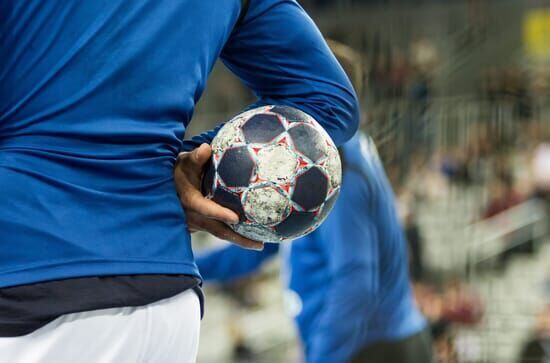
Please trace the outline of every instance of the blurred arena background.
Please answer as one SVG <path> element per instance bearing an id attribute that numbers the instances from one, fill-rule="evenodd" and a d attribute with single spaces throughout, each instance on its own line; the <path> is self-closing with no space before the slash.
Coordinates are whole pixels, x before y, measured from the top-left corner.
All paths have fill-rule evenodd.
<path id="1" fill-rule="evenodd" d="M 410 267 L 418 304 L 431 323 L 435 350 L 440 362 L 548 362 L 550 354 L 550 244 L 548 208 L 550 201 L 550 0 L 305 0 L 301 2 L 328 38 L 360 92 L 364 123 L 362 128 L 375 139 L 396 195 L 396 199 L 410 247 Z M 299 360 L 299 350 L 291 319 L 284 310 L 288 303 L 281 288 L 278 263 L 274 261 L 260 274 L 228 286 L 206 288 L 208 312 L 202 326 L 203 339 L 217 344 L 201 344 L 199 363 L 252 362 L 287 363 Z M 187 136 L 191 136 L 237 113 L 253 96 L 221 65 L 217 65 L 194 117 L 202 122 L 193 122 Z M 194 249 L 208 248 L 222 243 L 204 235 L 195 235 Z M 543 344 L 547 345 L 546 360 L 521 360 L 527 351 L 534 352 Z"/>

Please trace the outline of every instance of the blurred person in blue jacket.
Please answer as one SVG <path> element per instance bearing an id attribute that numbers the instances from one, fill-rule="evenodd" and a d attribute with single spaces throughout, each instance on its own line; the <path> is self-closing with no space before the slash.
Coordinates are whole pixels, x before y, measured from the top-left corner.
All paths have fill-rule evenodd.
<path id="1" fill-rule="evenodd" d="M 225 283 L 251 274 L 280 250 L 284 260 L 283 267 L 289 300 L 294 302 L 293 313 L 304 349 L 305 360 L 309 363 L 379 362 L 390 363 L 427 363 L 432 361 L 431 340 L 425 320 L 416 307 L 409 282 L 406 241 L 396 213 L 394 196 L 373 142 L 365 135 L 358 133 L 340 149 L 343 162 L 343 179 L 340 196 L 327 220 L 313 233 L 287 244 L 266 244 L 263 252 L 249 251 L 231 246 L 203 253 L 196 258 L 199 270 L 206 282 Z"/>

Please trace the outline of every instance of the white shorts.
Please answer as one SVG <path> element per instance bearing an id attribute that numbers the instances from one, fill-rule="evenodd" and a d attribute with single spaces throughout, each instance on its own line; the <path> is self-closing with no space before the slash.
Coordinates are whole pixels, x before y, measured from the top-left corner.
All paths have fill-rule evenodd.
<path id="1" fill-rule="evenodd" d="M 198 348 L 200 325 L 200 304 L 197 294 L 190 289 L 180 294 L 145 306 L 135 307 L 112 308 L 64 315 L 32 333 L 21 337 L 0 338 L 0 362 L 19 363 L 138 363 L 146 362 L 157 363 L 195 363 Z"/>

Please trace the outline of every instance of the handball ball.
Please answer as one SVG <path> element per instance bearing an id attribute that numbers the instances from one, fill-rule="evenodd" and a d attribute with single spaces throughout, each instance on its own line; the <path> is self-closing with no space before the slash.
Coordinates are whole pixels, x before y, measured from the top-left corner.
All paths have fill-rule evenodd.
<path id="1" fill-rule="evenodd" d="M 263 106 L 238 115 L 223 126 L 211 144 L 212 156 L 202 179 L 202 191 L 205 196 L 236 212 L 240 218 L 240 223 L 229 225 L 234 231 L 250 239 L 265 242 L 280 242 L 304 236 L 318 227 L 327 216 L 336 201 L 341 183 L 341 163 L 337 149 L 330 137 L 314 119 L 302 111 L 287 106 Z"/>

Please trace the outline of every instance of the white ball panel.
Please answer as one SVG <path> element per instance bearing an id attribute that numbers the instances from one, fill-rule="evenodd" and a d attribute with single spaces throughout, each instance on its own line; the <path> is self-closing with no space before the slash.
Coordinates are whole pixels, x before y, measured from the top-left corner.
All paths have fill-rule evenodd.
<path id="1" fill-rule="evenodd" d="M 238 233 L 250 239 L 262 242 L 280 242 L 281 238 L 269 228 L 263 227 L 258 225 L 241 223 L 240 224 L 232 225 L 233 230 Z"/>
<path id="2" fill-rule="evenodd" d="M 272 225 L 280 222 L 286 217 L 289 212 L 290 206 L 290 202 L 288 198 L 272 187 L 258 187 L 248 191 L 245 198 L 244 206 L 244 211 L 250 219 L 256 223 L 263 225 Z"/>
<path id="3" fill-rule="evenodd" d="M 328 156 L 325 164 L 325 168 L 329 176 L 330 182 L 330 188 L 336 188 L 341 185 L 342 173 L 341 161 L 338 153 L 336 149 L 329 148 Z"/>
<path id="4" fill-rule="evenodd" d="M 228 148 L 237 144 L 242 143 L 243 138 L 241 128 L 243 122 L 243 118 L 235 118 L 225 124 L 220 130 L 214 139 L 211 145 L 214 153 L 219 153 L 224 151 Z"/>
<path id="5" fill-rule="evenodd" d="M 296 169 L 298 164 L 298 160 L 296 154 L 289 150 L 287 146 L 283 145 L 273 145 L 260 150 L 257 155 L 257 173 L 260 178 L 272 182 L 281 182 L 286 183 L 292 181 L 295 176 Z"/>

